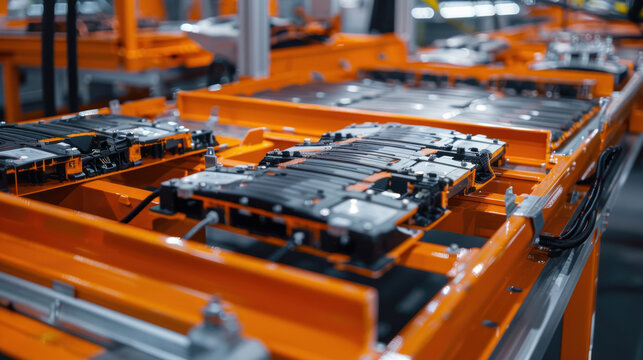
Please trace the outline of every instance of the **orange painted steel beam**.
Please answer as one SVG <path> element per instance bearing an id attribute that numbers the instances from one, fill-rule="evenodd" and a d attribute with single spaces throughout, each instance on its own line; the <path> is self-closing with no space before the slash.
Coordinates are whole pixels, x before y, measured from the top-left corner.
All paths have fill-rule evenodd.
<path id="1" fill-rule="evenodd" d="M 20 86 L 19 72 L 16 63 L 8 56 L 0 56 L 0 64 L 2 65 L 3 75 L 4 103 L 4 121 L 8 123 L 18 122 L 20 119 L 21 110 L 19 90 Z"/>
<path id="2" fill-rule="evenodd" d="M 117 29 L 118 38 L 126 54 L 134 50 L 138 47 L 137 40 L 137 33 L 138 33 L 136 16 L 135 11 L 135 0 L 115 0 L 114 5 L 116 17 L 118 22 Z"/>
<path id="3" fill-rule="evenodd" d="M 456 254 L 448 252 L 446 246 L 422 242 L 417 242 L 398 259 L 398 264 L 401 265 L 425 271 L 446 274 L 454 265 L 460 256 L 461 257 L 466 256 L 469 250 L 462 250 L 462 252 Z"/>
<path id="4" fill-rule="evenodd" d="M 74 336 L 38 321 L 0 307 L 0 353 L 16 358 L 36 360 L 46 358 L 65 359 L 84 359 L 99 355 L 103 352 L 103 348 L 78 337 Z"/>
<path id="5" fill-rule="evenodd" d="M 0 242 L 4 251 L 0 256 L 0 270 L 46 286 L 54 279 L 69 283 L 76 288 L 78 297 L 177 331 L 185 332 L 200 316 L 200 308 L 211 295 L 218 294 L 229 303 L 243 325 L 245 335 L 262 339 L 273 353 L 289 357 L 322 358 L 356 357 L 370 352 L 375 340 L 375 328 L 377 295 L 373 289 L 301 270 L 175 238 L 9 195 L 0 194 L 3 215 L 0 219 Z"/>
<path id="6" fill-rule="evenodd" d="M 423 311 L 419 313 L 400 333 L 389 346 L 391 350 L 417 358 L 467 357 L 476 348 L 476 357 L 488 357 L 506 329 L 522 301 L 522 297 L 536 280 L 544 264 L 528 260 L 532 248 L 531 244 L 535 234 L 532 223 L 527 218 L 511 216 L 473 257 L 453 271 L 451 280 Z M 549 224 L 556 211 L 568 201 L 567 193 L 599 154 L 601 142 L 599 134 L 594 131 L 572 155 L 560 160 L 535 188 L 531 195 L 548 196 L 543 212 L 545 224 Z M 521 296 L 506 290 L 510 286 L 516 286 L 524 290 Z M 463 337 L 463 328 L 475 332 L 477 337 Z M 474 298 L 479 301 L 473 302 L 466 300 Z M 483 322 L 494 327 L 484 326 Z"/>
<path id="7" fill-rule="evenodd" d="M 277 129 L 292 128 L 295 133 L 319 136 L 326 131 L 340 129 L 354 123 L 375 122 L 399 122 L 407 124 L 429 126 L 452 129 L 464 133 L 483 134 L 489 137 L 494 137 L 512 144 L 507 149 L 508 156 L 514 159 L 522 159 L 526 162 L 539 165 L 549 159 L 549 131 L 502 127 L 493 125 L 469 123 L 379 112 L 339 108 L 308 104 L 295 104 L 270 100 L 222 95 L 205 94 L 200 91 L 190 93 L 179 93 L 177 104 L 179 110 L 184 117 L 197 120 L 206 120 L 212 107 L 218 106 L 221 123 L 229 123 L 252 127 L 263 125 Z"/>
<path id="8" fill-rule="evenodd" d="M 587 261 L 565 311 L 562 322 L 561 360 L 567 360 L 585 358 L 589 358 L 591 353 L 596 302 L 596 296 L 598 276 L 598 271 L 600 247 L 600 239 L 596 239 L 593 249 Z"/>

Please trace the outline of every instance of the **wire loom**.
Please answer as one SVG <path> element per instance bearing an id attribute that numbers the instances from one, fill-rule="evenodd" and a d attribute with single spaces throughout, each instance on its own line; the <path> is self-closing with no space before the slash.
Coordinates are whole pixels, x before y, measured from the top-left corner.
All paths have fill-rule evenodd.
<path id="1" fill-rule="evenodd" d="M 622 157 L 623 150 L 621 146 L 612 146 L 603 151 L 600 156 L 597 163 L 597 167 L 591 187 L 587 195 L 580 204 L 580 212 L 573 222 L 558 236 L 546 235 L 544 234 L 539 237 L 538 244 L 550 248 L 551 255 L 559 254 L 563 250 L 574 248 L 586 241 L 593 231 L 596 223 L 597 212 L 602 204 L 604 195 L 605 188 L 613 174 L 614 170 Z"/>

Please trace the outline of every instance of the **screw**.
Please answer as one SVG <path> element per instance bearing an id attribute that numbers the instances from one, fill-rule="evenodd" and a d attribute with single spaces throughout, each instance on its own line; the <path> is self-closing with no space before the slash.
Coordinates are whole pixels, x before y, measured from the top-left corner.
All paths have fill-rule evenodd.
<path id="1" fill-rule="evenodd" d="M 305 235 L 303 232 L 299 231 L 298 231 L 293 234 L 293 241 L 296 246 L 299 246 L 303 244 L 303 240 L 305 239 Z"/>
<path id="2" fill-rule="evenodd" d="M 460 249 L 458 245 L 454 243 L 448 247 L 446 251 L 451 254 L 455 254 L 458 253 L 459 249 Z"/>
<path id="3" fill-rule="evenodd" d="M 482 325 L 490 328 L 497 328 L 499 326 L 498 323 L 495 322 L 491 320 L 483 320 L 482 323 Z"/>

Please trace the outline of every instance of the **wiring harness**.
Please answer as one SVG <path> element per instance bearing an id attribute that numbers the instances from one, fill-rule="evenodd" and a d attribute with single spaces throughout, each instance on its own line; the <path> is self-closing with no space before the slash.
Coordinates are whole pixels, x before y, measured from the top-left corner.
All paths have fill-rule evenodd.
<path id="1" fill-rule="evenodd" d="M 579 206 L 580 211 L 578 215 L 575 219 L 559 236 L 547 235 L 542 235 L 539 237 L 538 244 L 549 248 L 552 250 L 564 250 L 573 248 L 579 246 L 588 238 L 589 238 L 595 227 L 597 214 L 601 204 L 605 189 L 609 183 L 609 179 L 613 174 L 621 157 L 623 150 L 621 146 L 613 146 L 606 149 L 600 156 L 598 160 L 595 174 L 589 191 Z"/>

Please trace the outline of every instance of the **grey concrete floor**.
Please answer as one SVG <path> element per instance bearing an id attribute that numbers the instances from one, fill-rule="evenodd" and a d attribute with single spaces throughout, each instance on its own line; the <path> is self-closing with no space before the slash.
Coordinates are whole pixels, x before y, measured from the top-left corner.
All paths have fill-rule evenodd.
<path id="1" fill-rule="evenodd" d="M 594 360 L 611 359 L 632 359 L 643 360 L 643 153 L 638 156 L 637 162 L 624 188 L 619 195 L 617 204 L 610 217 L 608 227 L 601 244 L 593 354 Z"/>

